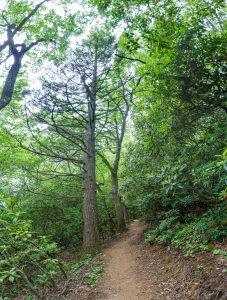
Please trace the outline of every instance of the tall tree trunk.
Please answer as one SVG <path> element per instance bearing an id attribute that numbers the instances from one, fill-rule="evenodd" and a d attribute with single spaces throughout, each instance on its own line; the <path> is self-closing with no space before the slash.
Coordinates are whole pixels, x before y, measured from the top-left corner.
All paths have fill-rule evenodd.
<path id="1" fill-rule="evenodd" d="M 124 209 L 123 205 L 121 201 L 121 198 L 119 194 L 118 180 L 118 176 L 116 172 L 112 172 L 112 196 L 115 203 L 116 214 L 117 220 L 117 231 L 120 232 L 124 232 L 126 229 L 125 217 L 124 213 Z"/>
<path id="2" fill-rule="evenodd" d="M 92 89 L 89 89 L 85 82 L 84 83 L 88 91 L 87 100 L 88 98 L 88 122 L 86 131 L 85 136 L 85 141 L 86 149 L 84 157 L 84 171 L 83 182 L 84 190 L 83 213 L 84 226 L 83 235 L 83 246 L 85 253 L 95 253 L 100 250 L 100 240 L 98 224 L 97 200 L 96 197 L 96 161 L 95 154 L 96 156 L 95 145 L 95 129 L 96 107 L 96 92 L 97 70 L 97 59 L 95 59 L 95 62 L 93 74 Z"/>
<path id="3" fill-rule="evenodd" d="M 96 191 L 96 185 L 95 162 L 95 143 L 93 131 L 89 123 L 85 136 L 87 148 L 84 159 L 84 175 L 83 179 L 84 183 L 84 191 L 83 214 L 84 225 L 83 238 L 83 247 L 85 252 L 89 252 L 93 253 L 99 250 L 100 246 L 100 240 L 98 226 L 97 210 Z"/>

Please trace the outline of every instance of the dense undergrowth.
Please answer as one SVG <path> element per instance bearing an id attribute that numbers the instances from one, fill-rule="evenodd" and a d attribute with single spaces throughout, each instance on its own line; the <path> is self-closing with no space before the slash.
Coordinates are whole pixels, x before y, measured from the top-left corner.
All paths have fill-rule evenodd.
<path id="1" fill-rule="evenodd" d="M 177 221 L 179 217 L 176 211 L 169 211 L 168 214 L 161 214 L 160 217 L 162 220 L 156 228 L 149 230 L 146 236 L 146 241 L 152 243 L 156 242 L 160 244 L 165 245 L 172 244 L 174 247 L 184 249 L 184 255 L 187 256 L 193 255 L 194 251 L 205 250 L 212 250 L 213 253 L 216 254 L 220 253 L 220 255 L 226 256 L 227 252 L 217 251 L 215 242 L 221 242 L 225 236 L 226 238 L 226 230 L 224 227 L 224 221 L 227 213 L 223 212 L 224 206 L 220 207 L 217 209 L 209 210 L 208 212 L 198 217 L 192 217 L 188 219 L 187 223 L 183 224 Z"/>
<path id="2" fill-rule="evenodd" d="M 142 66 L 140 71 L 146 69 L 147 74 L 142 84 L 143 91 L 132 115 L 134 122 L 134 141 L 128 144 L 129 150 L 125 152 L 122 173 L 123 182 L 122 191 L 128 210 L 129 219 L 137 217 L 145 219 L 152 227 L 147 234 L 146 240 L 152 243 L 171 244 L 176 247 L 183 248 L 186 255 L 191 255 L 193 251 L 211 249 L 217 254 L 216 244 L 226 242 L 227 200 L 226 202 L 227 167 L 226 134 L 227 130 L 226 113 L 226 91 L 224 83 L 226 74 L 226 67 L 224 61 L 224 50 L 222 41 L 226 35 L 225 25 L 209 27 L 207 22 L 211 21 L 213 12 L 223 2 L 211 1 L 191 1 L 190 6 L 191 10 L 182 18 L 178 13 L 180 9 L 174 5 L 165 7 L 165 13 L 157 12 L 158 17 L 152 27 L 155 33 L 161 30 L 158 51 L 155 47 L 155 37 L 147 35 L 149 24 L 144 22 L 144 28 L 140 29 L 144 34 L 137 41 L 135 32 L 134 39 L 138 42 L 137 46 L 140 50 L 140 43 L 145 44 L 150 54 L 149 65 Z M 137 21 L 141 20 L 139 15 Z"/>
<path id="3" fill-rule="evenodd" d="M 91 287 L 95 285 L 102 271 L 100 263 L 90 256 L 86 256 L 81 258 L 78 255 L 70 260 L 64 262 L 64 258 L 58 258 L 61 250 L 51 239 L 45 236 L 40 236 L 32 230 L 31 222 L 25 219 L 22 212 L 17 212 L 11 207 L 9 199 L 3 199 L 6 201 L 0 205 L 1 211 L 0 223 L 1 227 L 0 234 L 0 290 L 1 300 L 15 299 L 19 295 L 23 295 L 24 299 L 28 300 L 35 299 L 46 299 L 47 295 L 51 296 L 51 293 L 58 295 L 59 291 L 59 286 L 67 285 L 70 280 L 76 282 L 82 279 L 77 275 L 84 269 L 82 280 L 84 283 Z"/>
<path id="4" fill-rule="evenodd" d="M 126 197 L 135 197 L 130 203 L 129 215 L 131 218 L 138 217 L 144 219 L 151 224 L 151 228 L 146 235 L 146 241 L 150 243 L 158 243 L 164 245 L 172 244 L 174 247 L 184 249 L 184 256 L 191 256 L 195 252 L 201 250 L 210 250 L 214 254 L 219 254 L 226 257 L 226 252 L 222 250 L 223 246 L 226 241 L 227 210 L 226 199 L 226 187 L 227 154 L 226 149 L 223 154 L 215 156 L 213 160 L 201 165 L 196 174 L 192 165 L 196 163 L 195 156 L 193 162 L 178 163 L 173 161 L 171 167 L 167 168 L 157 176 L 150 176 L 145 179 L 140 187 L 134 186 L 130 190 L 130 185 L 125 186 L 125 193 Z M 145 191 L 150 192 L 142 196 L 135 196 L 136 188 L 140 188 L 141 193 Z"/>

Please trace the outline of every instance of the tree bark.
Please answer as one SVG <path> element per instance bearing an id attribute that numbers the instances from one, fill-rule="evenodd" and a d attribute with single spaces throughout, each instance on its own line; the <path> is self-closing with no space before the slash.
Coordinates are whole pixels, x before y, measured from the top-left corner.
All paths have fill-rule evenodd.
<path id="1" fill-rule="evenodd" d="M 124 232 L 126 229 L 125 217 L 123 204 L 122 203 L 121 198 L 119 194 L 118 179 L 118 174 L 114 172 L 112 172 L 112 195 L 115 205 L 116 214 L 117 220 L 117 231 L 120 232 Z"/>
<path id="2" fill-rule="evenodd" d="M 19 73 L 21 67 L 21 63 L 23 55 L 22 54 L 18 54 L 18 56 L 14 57 L 14 62 L 11 67 L 9 71 L 3 88 L 0 100 L 0 110 L 1 110 L 9 104 L 12 98 L 15 85 L 18 73 Z"/>
<path id="3" fill-rule="evenodd" d="M 88 121 L 87 128 L 85 134 L 85 141 L 86 149 L 84 157 L 84 173 L 83 180 L 84 190 L 83 213 L 84 226 L 83 235 L 83 244 L 84 252 L 87 253 L 94 254 L 100 250 L 100 240 L 98 224 L 97 202 L 96 195 L 96 159 L 95 130 L 96 108 L 96 93 L 97 71 L 97 58 L 95 58 L 95 62 L 94 67 L 92 84 L 91 91 L 84 81 L 88 93 L 87 97 L 88 101 Z"/>
<path id="4" fill-rule="evenodd" d="M 86 134 L 87 149 L 87 153 L 85 153 L 84 164 L 84 190 L 83 213 L 84 226 L 83 235 L 83 247 L 85 252 L 89 253 L 93 253 L 97 252 L 100 248 L 100 240 L 98 226 L 97 210 L 96 191 L 96 185 L 95 162 L 95 150 L 94 137 L 92 133 L 92 130 L 88 127 Z"/>

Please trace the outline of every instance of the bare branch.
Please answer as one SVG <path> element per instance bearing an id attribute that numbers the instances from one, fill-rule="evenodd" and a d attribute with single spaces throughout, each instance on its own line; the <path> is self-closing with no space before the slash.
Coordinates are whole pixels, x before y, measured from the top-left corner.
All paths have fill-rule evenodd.
<path id="1" fill-rule="evenodd" d="M 120 58 L 126 59 L 132 61 L 137 61 L 143 64 L 146 64 L 146 62 L 140 59 L 134 58 L 124 56 L 122 55 L 116 54 L 114 55 Z"/>

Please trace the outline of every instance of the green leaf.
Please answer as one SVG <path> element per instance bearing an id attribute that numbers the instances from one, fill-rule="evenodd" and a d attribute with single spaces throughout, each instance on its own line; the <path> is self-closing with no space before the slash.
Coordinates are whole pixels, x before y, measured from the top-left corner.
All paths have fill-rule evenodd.
<path id="1" fill-rule="evenodd" d="M 13 276 L 9 276 L 8 279 L 11 283 L 13 283 L 15 279 Z"/>

